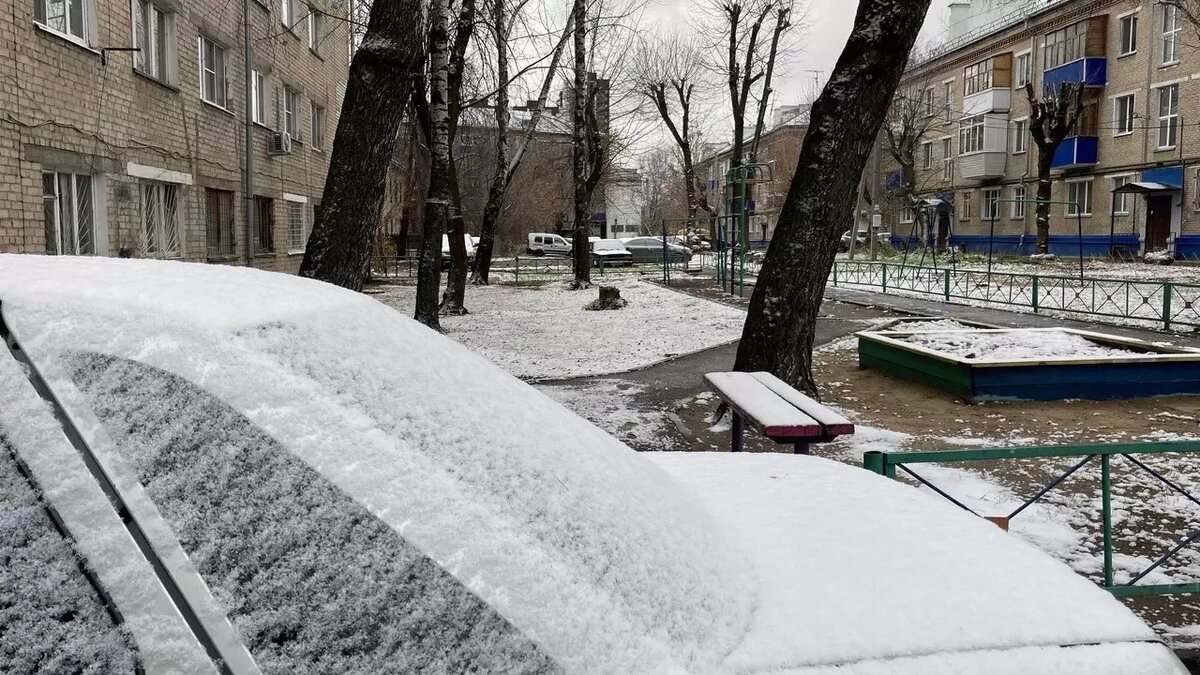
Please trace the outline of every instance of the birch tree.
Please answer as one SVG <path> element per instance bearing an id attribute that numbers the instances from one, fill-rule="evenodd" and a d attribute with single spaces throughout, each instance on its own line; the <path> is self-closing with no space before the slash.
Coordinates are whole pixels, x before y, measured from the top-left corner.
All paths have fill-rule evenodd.
<path id="1" fill-rule="evenodd" d="M 414 87 L 420 86 L 425 43 L 420 0 L 375 0 L 362 40 L 352 58 L 345 95 L 331 153 L 321 206 L 317 211 L 299 274 L 359 291 L 368 275 L 371 249 L 386 190 L 386 178 L 406 106 Z"/>
<path id="2" fill-rule="evenodd" d="M 1032 84 L 1027 83 L 1025 88 L 1030 107 L 1029 122 L 1029 132 L 1037 148 L 1037 170 L 1038 174 L 1036 216 L 1036 249 L 1039 254 L 1047 254 L 1049 249 L 1049 220 L 1052 192 L 1051 164 L 1057 149 L 1075 127 L 1083 113 L 1083 87 L 1065 83 L 1056 89 L 1049 91 L 1040 99 L 1035 96 Z"/>
<path id="3" fill-rule="evenodd" d="M 769 371 L 790 384 L 816 394 L 816 386 L 812 371 L 812 354 L 817 316 L 842 233 L 852 226 L 857 187 L 927 11 L 931 0 L 860 0 L 851 33 L 827 84 L 810 111 L 810 123 L 792 182 L 780 212 L 779 220 L 754 288 L 734 367 L 741 371 Z"/>
<path id="4" fill-rule="evenodd" d="M 591 260 L 588 238 L 590 234 L 588 215 L 594 183 L 589 185 L 590 169 L 598 160 L 592 154 L 591 134 L 587 121 L 587 115 L 593 95 L 587 72 L 587 0 L 573 0 L 572 18 L 573 24 L 573 48 L 574 54 L 572 104 L 572 171 L 574 188 L 573 225 L 573 257 L 574 277 L 570 288 L 581 289 L 590 287 L 590 272 Z"/>
<path id="5" fill-rule="evenodd" d="M 475 28 L 476 0 L 461 0 L 453 40 L 450 45 L 447 80 L 447 98 L 450 188 L 450 203 L 447 235 L 451 258 L 446 290 L 443 294 L 439 312 L 444 315 L 465 315 L 465 287 L 469 264 L 465 240 L 466 232 L 462 209 L 462 201 L 454 152 L 455 142 L 463 108 L 463 84 L 467 63 L 467 50 Z"/>
<path id="6" fill-rule="evenodd" d="M 450 213 L 450 116 L 448 94 L 450 62 L 449 9 L 448 0 L 432 0 L 429 9 L 429 110 L 430 171 L 421 244 L 415 310 L 415 319 L 435 330 L 440 330 L 438 294 L 441 274 L 441 238 L 448 225 Z"/>

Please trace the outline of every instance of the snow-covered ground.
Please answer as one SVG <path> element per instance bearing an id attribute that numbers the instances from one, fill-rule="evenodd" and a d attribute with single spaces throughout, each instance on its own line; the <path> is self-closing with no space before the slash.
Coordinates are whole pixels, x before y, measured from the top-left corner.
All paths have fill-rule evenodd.
<path id="1" fill-rule="evenodd" d="M 916 333 L 898 338 L 911 344 L 958 357 L 975 360 L 1030 360 L 1054 358 L 1098 358 L 1128 356 L 1135 355 L 1135 352 L 1094 342 L 1076 334 L 1058 330 L 1008 330 L 1004 331 L 944 330 L 930 333 Z"/>
<path id="2" fill-rule="evenodd" d="M 1101 260 L 1084 260 L 1083 276 L 1096 278 L 1149 281 L 1165 281 L 1200 284 L 1200 265 L 1183 264 L 1165 265 L 1136 262 L 1116 262 Z M 1078 277 L 1080 272 L 1078 259 L 1062 259 L 1042 261 L 1036 261 L 1019 258 L 1006 257 L 992 261 L 991 272 L 1051 276 Z M 986 255 L 970 254 L 961 257 L 953 267 L 960 270 L 988 271 L 988 264 Z M 934 267 L 934 261 L 927 254 L 922 263 L 920 251 L 905 258 L 901 255 L 882 257 L 877 261 L 889 264 L 905 264 L 915 266 L 919 263 L 926 267 Z M 940 268 L 952 267 L 945 255 L 939 255 L 935 265 Z M 870 262 L 868 258 L 860 255 L 852 262 Z M 838 257 L 838 263 L 851 262 L 845 255 Z"/>
<path id="3" fill-rule="evenodd" d="M 615 379 L 599 379 L 580 384 L 543 383 L 535 385 L 538 390 L 636 450 L 645 451 L 667 451 L 680 449 L 676 443 L 678 436 L 673 427 L 669 412 L 653 406 L 638 406 L 634 400 L 646 390 L 639 385 Z"/>
<path id="4" fill-rule="evenodd" d="M 677 292 L 631 278 L 602 280 L 603 284 L 617 286 L 629 304 L 622 311 L 584 311 L 582 307 L 596 298 L 597 290 L 571 291 L 559 282 L 538 286 L 494 285 L 469 288 L 465 302 L 470 314 L 462 317 L 441 317 L 444 332 L 512 374 L 525 379 L 558 379 L 623 372 L 648 366 L 665 359 L 722 344 L 739 338 L 745 317 L 744 310 Z M 415 301 L 415 286 L 388 286 L 374 297 L 410 316 Z"/>

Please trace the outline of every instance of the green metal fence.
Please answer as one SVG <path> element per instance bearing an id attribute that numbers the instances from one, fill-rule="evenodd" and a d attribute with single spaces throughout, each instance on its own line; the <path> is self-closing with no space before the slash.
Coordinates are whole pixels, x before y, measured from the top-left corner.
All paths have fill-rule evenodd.
<path id="1" fill-rule="evenodd" d="M 1101 516 L 1100 524 L 1103 541 L 1103 587 L 1117 597 L 1200 593 L 1200 581 L 1151 585 L 1138 583 L 1200 537 L 1200 529 L 1193 530 L 1141 571 L 1120 584 L 1114 583 L 1114 549 L 1116 545 L 1112 505 L 1113 485 L 1112 464 L 1113 458 L 1120 458 L 1134 469 L 1145 473 L 1187 501 L 1200 507 L 1200 499 L 1171 479 L 1137 457 L 1173 453 L 1193 455 L 1200 452 L 1200 441 L 1177 441 L 1149 443 L 1074 445 L 896 453 L 866 452 L 863 458 L 864 468 L 890 478 L 897 478 L 897 469 L 964 510 L 994 520 L 1002 520 L 1006 524 L 1085 467 L 1098 461 L 1100 466 Z M 1009 461 L 1047 458 L 1079 459 L 1068 469 L 1057 475 L 1034 494 L 1005 516 L 997 517 L 979 514 L 914 470 L 912 465 L 968 462 Z"/>
<path id="2" fill-rule="evenodd" d="M 1184 283 L 1043 275 L 917 266 L 883 263 L 835 261 L 829 283 L 834 286 L 862 286 L 881 289 L 884 293 L 898 291 L 930 296 L 949 302 L 977 302 L 1018 307 L 1034 312 L 1050 311 L 1072 313 L 1098 318 L 1130 319 L 1156 323 L 1168 330 L 1176 326 L 1200 327 L 1200 285 Z"/>

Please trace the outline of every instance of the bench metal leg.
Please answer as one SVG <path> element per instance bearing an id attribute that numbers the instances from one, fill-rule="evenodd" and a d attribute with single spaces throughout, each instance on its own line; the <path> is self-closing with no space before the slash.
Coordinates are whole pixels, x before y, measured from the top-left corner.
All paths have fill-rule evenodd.
<path id="1" fill-rule="evenodd" d="M 742 452 L 744 445 L 744 421 L 742 416 L 736 412 L 732 412 L 731 452 Z"/>
<path id="2" fill-rule="evenodd" d="M 794 445 L 794 454 L 809 454 L 809 443 L 805 442 L 795 442 Z"/>

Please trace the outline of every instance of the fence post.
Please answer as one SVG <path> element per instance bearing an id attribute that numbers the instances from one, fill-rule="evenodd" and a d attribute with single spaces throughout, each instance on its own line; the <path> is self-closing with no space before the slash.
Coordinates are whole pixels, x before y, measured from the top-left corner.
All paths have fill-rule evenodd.
<path id="1" fill-rule="evenodd" d="M 871 472 L 884 476 L 886 463 L 886 454 L 879 451 L 869 451 L 863 454 L 863 468 Z"/>
<path id="2" fill-rule="evenodd" d="M 515 277 L 514 282 L 515 283 L 519 282 L 519 278 L 520 262 L 519 256 L 514 256 L 514 273 Z"/>
<path id="3" fill-rule="evenodd" d="M 1171 324 L 1171 297 L 1173 293 L 1173 284 L 1168 282 L 1163 284 L 1163 316 L 1164 330 L 1170 330 Z"/>
<path id="4" fill-rule="evenodd" d="M 951 286 L 950 269 L 944 269 L 944 296 L 946 301 L 949 302 L 951 295 Z"/>
<path id="5" fill-rule="evenodd" d="M 882 283 L 882 292 L 885 293 L 887 292 L 887 266 L 886 262 L 881 264 L 882 276 L 881 275 Z"/>
<path id="6" fill-rule="evenodd" d="M 833 277 L 833 284 L 836 288 L 838 285 L 838 275 L 837 273 L 838 269 L 838 265 L 836 259 L 833 263 L 832 273 Z"/>
<path id="7" fill-rule="evenodd" d="M 1110 454 L 1101 454 L 1102 515 L 1104 566 L 1104 586 L 1110 589 L 1113 585 L 1113 554 L 1110 471 Z"/>
<path id="8" fill-rule="evenodd" d="M 1033 275 L 1032 282 L 1032 308 L 1034 313 L 1038 313 L 1039 309 L 1039 278 L 1037 275 Z"/>

